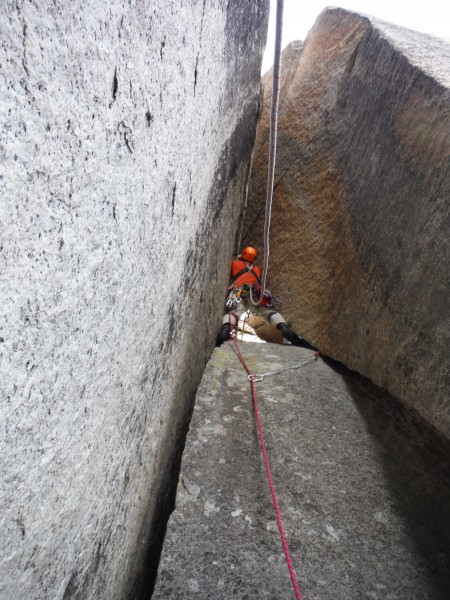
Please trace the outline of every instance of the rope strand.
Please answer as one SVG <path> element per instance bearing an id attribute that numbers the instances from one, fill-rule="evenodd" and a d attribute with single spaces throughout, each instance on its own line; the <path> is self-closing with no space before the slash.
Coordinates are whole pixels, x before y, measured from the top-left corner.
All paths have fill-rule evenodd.
<path id="1" fill-rule="evenodd" d="M 281 55 L 284 0 L 277 0 L 276 25 L 276 31 L 274 57 L 271 107 L 270 130 L 268 178 L 265 211 L 264 240 L 264 258 L 262 274 L 261 295 L 256 303 L 251 296 L 251 302 L 255 305 L 259 305 L 266 289 L 266 284 L 270 252 L 269 243 L 269 233 L 270 229 L 273 194 L 275 167 L 276 160 L 277 128 L 279 103 L 281 71 Z"/>
<path id="2" fill-rule="evenodd" d="M 254 380 L 254 378 L 243 357 L 239 349 L 238 345 L 234 336 L 232 337 L 236 352 L 249 377 L 251 388 L 253 403 L 260 442 L 266 470 L 269 485 L 275 510 L 277 523 L 282 542 L 285 557 L 296 599 L 297 600 L 302 600 L 288 545 L 282 522 L 281 515 L 275 489 L 273 482 L 261 424 Z"/>

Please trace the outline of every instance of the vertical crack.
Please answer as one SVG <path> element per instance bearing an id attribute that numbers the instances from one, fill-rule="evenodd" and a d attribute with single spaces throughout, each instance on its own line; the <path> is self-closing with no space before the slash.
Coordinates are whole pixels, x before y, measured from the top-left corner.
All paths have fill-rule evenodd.
<path id="1" fill-rule="evenodd" d="M 111 108 L 112 105 L 116 99 L 117 94 L 118 90 L 118 82 L 117 71 L 117 67 L 115 67 L 113 80 L 112 99 L 109 106 Z"/>
<path id="2" fill-rule="evenodd" d="M 196 88 L 197 82 L 198 70 L 198 66 L 199 56 L 197 55 L 195 67 L 194 72 L 194 97 L 195 95 Z"/>
<path id="3" fill-rule="evenodd" d="M 27 43 L 27 39 L 28 27 L 26 23 L 24 21 L 23 26 L 23 49 L 22 62 L 22 66 L 27 76 L 30 76 L 29 71 L 27 63 L 26 47 Z"/>
<path id="4" fill-rule="evenodd" d="M 174 212 L 175 203 L 176 195 L 176 190 L 177 186 L 176 181 L 173 187 L 172 194 L 172 210 L 171 215 L 173 218 Z"/>

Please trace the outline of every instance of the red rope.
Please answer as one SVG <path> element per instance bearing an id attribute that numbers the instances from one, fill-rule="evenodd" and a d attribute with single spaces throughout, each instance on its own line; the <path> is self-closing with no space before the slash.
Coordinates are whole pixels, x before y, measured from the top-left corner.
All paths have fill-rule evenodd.
<path id="1" fill-rule="evenodd" d="M 260 441 L 262 451 L 269 485 L 276 514 L 277 523 L 281 538 L 285 556 L 293 587 L 296 599 L 301 600 L 302 598 L 298 585 L 289 550 L 282 522 L 281 515 L 272 478 L 271 472 L 263 435 L 255 387 L 253 376 L 248 367 L 239 349 L 234 336 L 232 337 L 237 354 L 249 377 L 251 388 L 253 403 Z"/>

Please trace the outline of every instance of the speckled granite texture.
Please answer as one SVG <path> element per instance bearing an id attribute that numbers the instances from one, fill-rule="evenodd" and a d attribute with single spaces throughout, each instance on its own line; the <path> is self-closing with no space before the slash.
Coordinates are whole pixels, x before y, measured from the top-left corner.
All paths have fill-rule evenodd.
<path id="1" fill-rule="evenodd" d="M 285 529 L 299 583 L 304 600 L 446 600 L 450 594 L 450 443 L 384 392 L 357 375 L 333 367 L 320 360 L 305 367 L 265 379 L 256 386 L 266 444 Z M 260 449 L 246 374 L 229 342 L 214 352 L 199 389 L 184 454 L 175 510 L 170 519 L 153 599 L 281 600 L 294 597 L 281 546 Z M 253 372 L 262 373 L 305 362 L 312 352 L 286 345 L 242 343 L 239 347 Z"/>
<path id="2" fill-rule="evenodd" d="M 450 438 L 449 368 L 450 328 L 450 237 L 450 42 L 337 8 L 323 11 L 304 43 L 293 43 L 284 51 L 274 200 L 271 225 L 269 283 L 272 290 L 284 299 L 283 315 L 292 322 L 296 330 L 329 355 L 366 376 L 417 411 Z M 270 72 L 264 79 L 264 104 L 256 141 L 243 239 L 262 248 L 271 87 Z"/>
<path id="3" fill-rule="evenodd" d="M 193 397 L 219 326 L 230 260 L 245 188 L 259 102 L 261 58 L 266 34 L 268 3 L 257 0 L 222 2 L 201 0 L 136 2 L 132 1 L 2 1 L 0 60 L 0 225 L 0 388 L 1 392 L 0 501 L 0 599 L 5 600 L 127 600 L 148 597 L 160 533 L 171 502 L 167 499 Z"/>

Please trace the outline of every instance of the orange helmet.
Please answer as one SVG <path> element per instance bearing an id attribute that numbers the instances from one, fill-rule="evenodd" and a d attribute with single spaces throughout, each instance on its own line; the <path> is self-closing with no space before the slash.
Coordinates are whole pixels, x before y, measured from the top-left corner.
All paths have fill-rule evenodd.
<path id="1" fill-rule="evenodd" d="M 252 262 L 256 259 L 257 254 L 256 250 L 253 247 L 249 246 L 243 249 L 241 255 L 242 259 L 248 261 L 248 262 Z"/>

